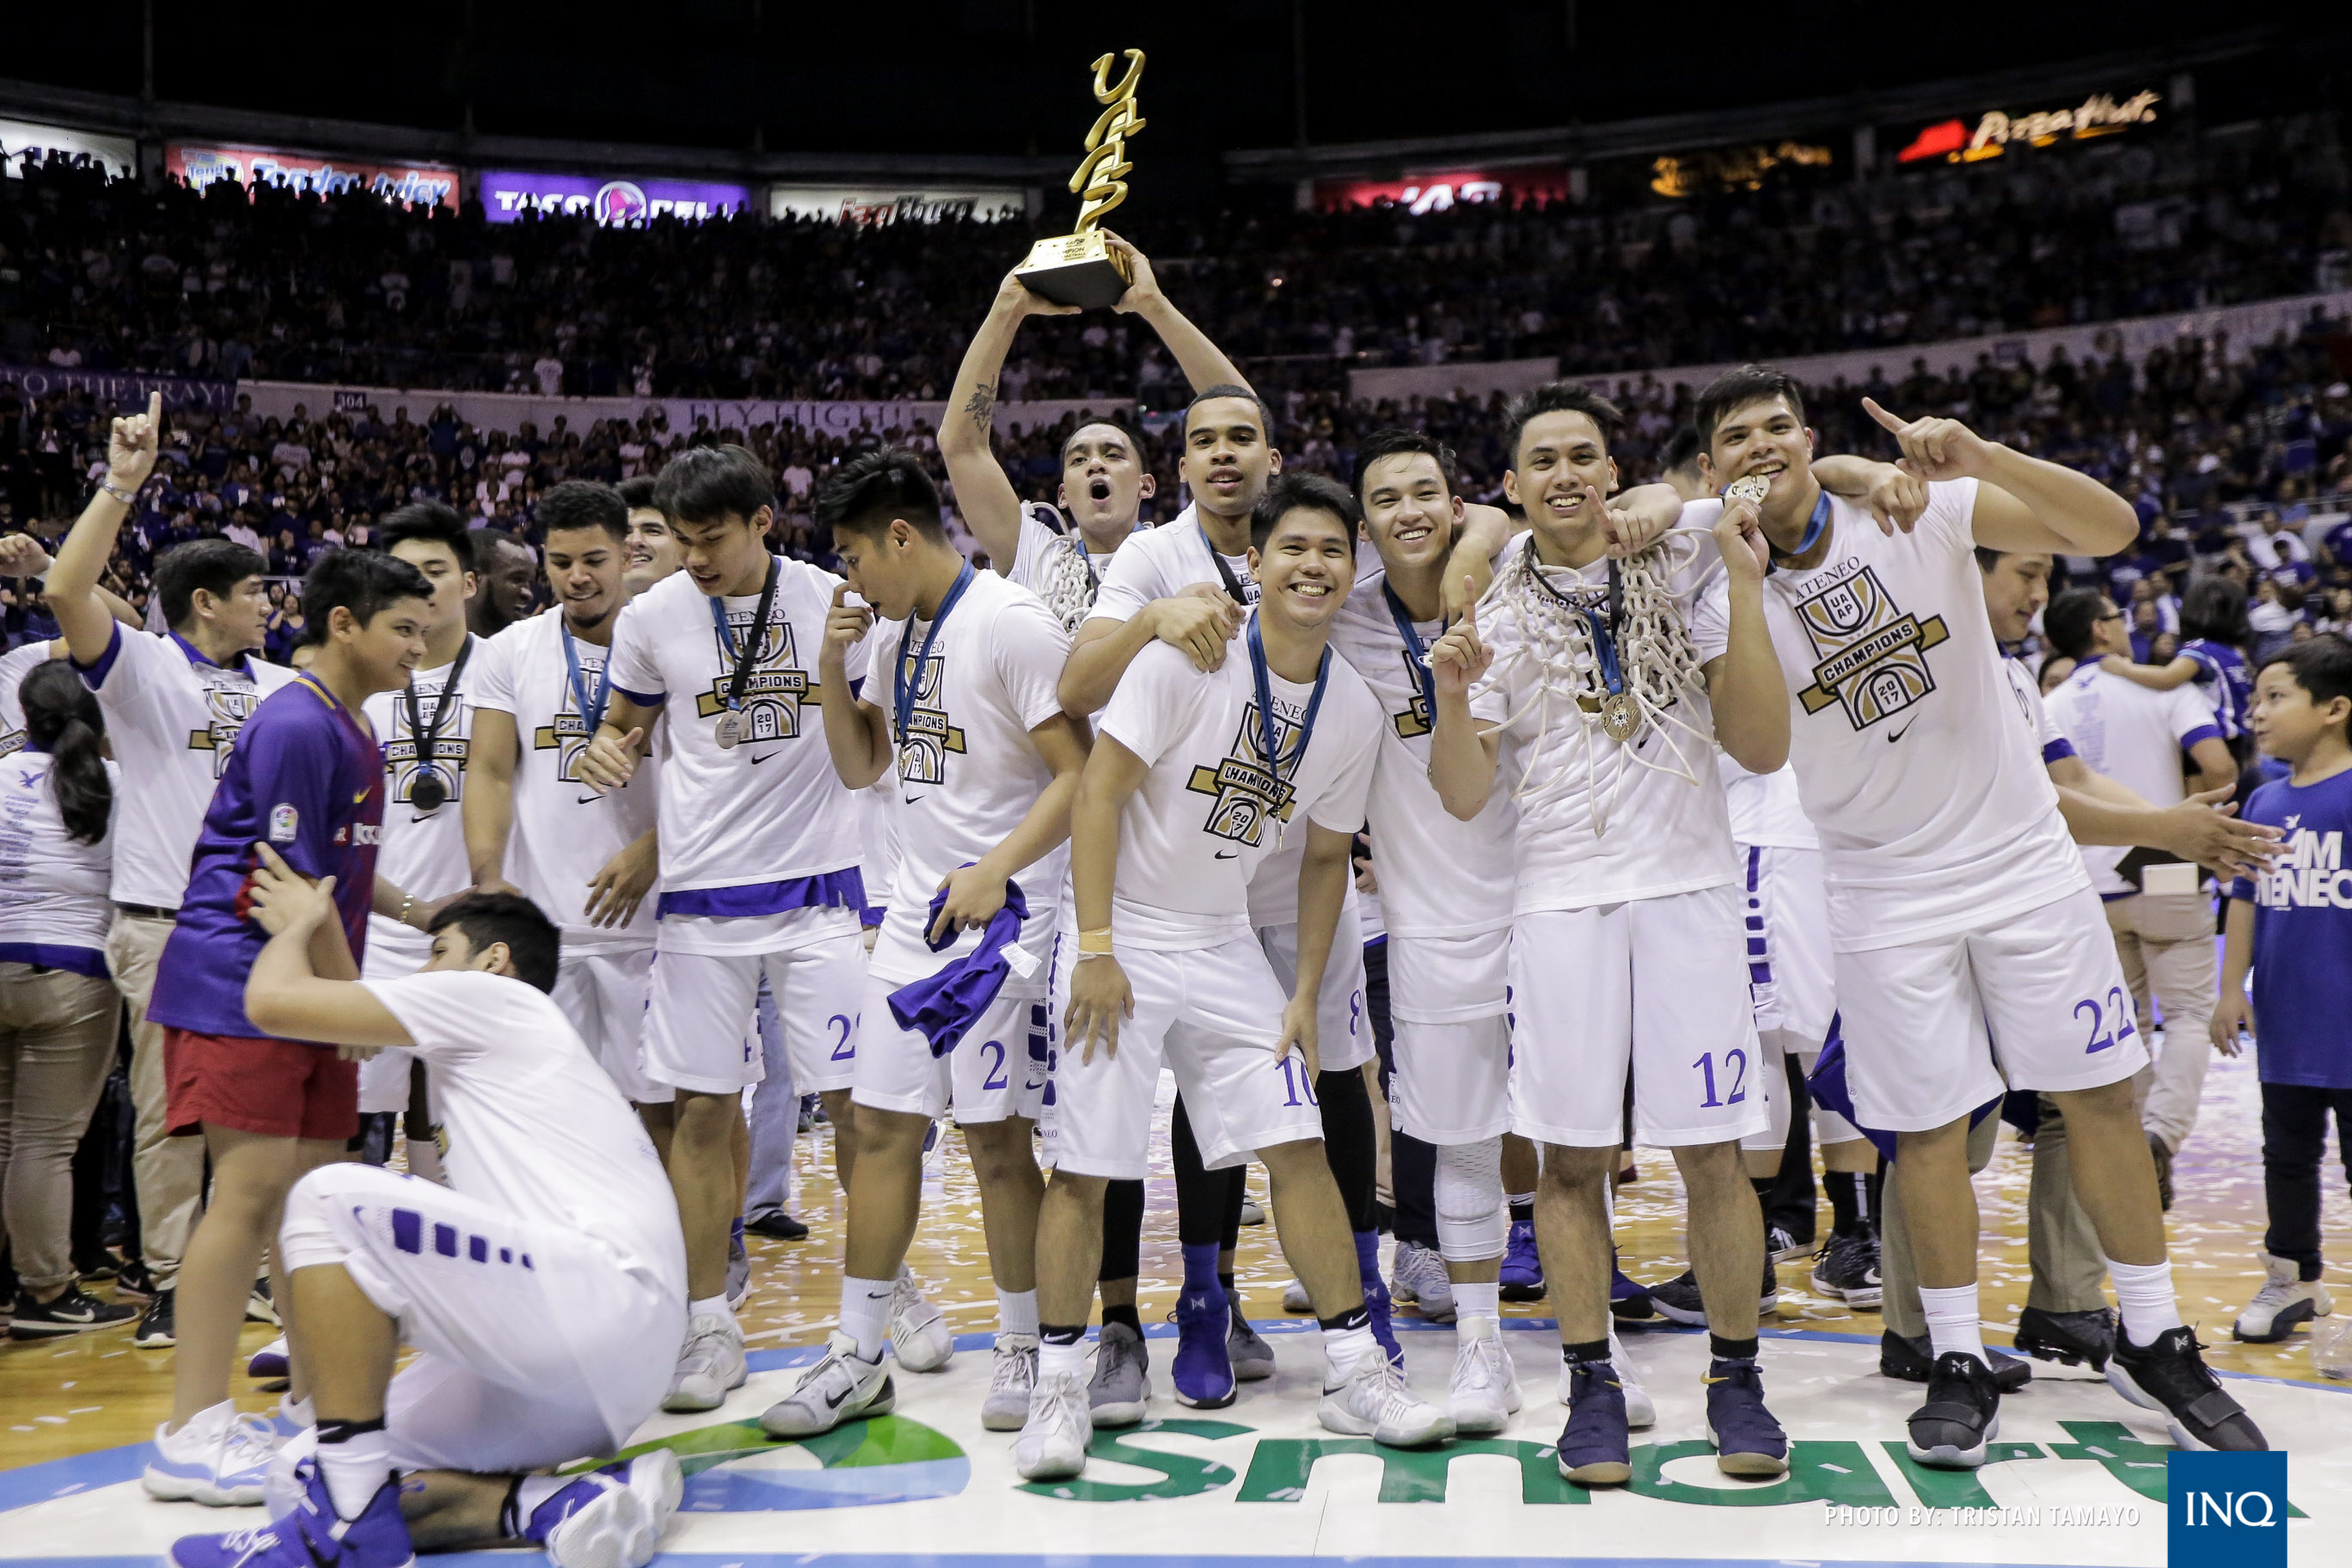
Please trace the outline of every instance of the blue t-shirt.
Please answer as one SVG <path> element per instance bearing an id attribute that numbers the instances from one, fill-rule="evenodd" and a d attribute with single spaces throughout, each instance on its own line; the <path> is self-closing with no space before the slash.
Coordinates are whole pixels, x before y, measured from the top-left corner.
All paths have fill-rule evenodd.
<path id="1" fill-rule="evenodd" d="M 305 678 L 278 689 L 256 706 L 215 788 L 193 854 L 187 890 L 159 964 L 148 1016 L 153 1023 L 201 1034 L 235 1037 L 259 1037 L 244 1010 L 244 990 L 252 964 L 269 938 L 246 910 L 250 872 L 259 861 L 253 846 L 266 840 L 294 869 L 310 878 L 336 877 L 335 897 L 354 960 L 362 955 L 384 805 L 382 756 L 371 733 L 323 689 Z"/>
<path id="2" fill-rule="evenodd" d="M 2240 651 L 2229 644 L 2200 638 L 2181 644 L 2179 655 L 2193 659 L 2199 668 L 2191 681 L 2211 707 L 2224 741 L 2235 741 L 2247 734 L 2252 680 L 2252 673 Z"/>
<path id="3" fill-rule="evenodd" d="M 2352 869 L 2344 863 L 2346 838 L 2352 836 L 2352 770 L 2304 788 L 2282 779 L 2255 789 L 2242 812 L 2246 819 L 2284 828 L 2290 853 L 2260 879 L 2238 879 L 2230 896 L 2255 904 L 2252 998 L 2255 1013 L 2258 1071 L 2263 1082 L 2337 1089 L 2352 1089 L 2352 1037 L 2343 1022 L 2352 1016 Z"/>

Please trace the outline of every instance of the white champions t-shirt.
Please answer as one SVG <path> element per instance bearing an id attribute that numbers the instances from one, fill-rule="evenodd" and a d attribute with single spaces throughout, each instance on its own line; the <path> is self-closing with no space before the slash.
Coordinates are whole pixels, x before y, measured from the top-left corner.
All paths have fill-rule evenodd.
<path id="1" fill-rule="evenodd" d="M 1793 768 L 1789 764 L 1769 774 L 1752 773 L 1726 753 L 1719 755 L 1719 775 L 1724 787 L 1732 837 L 1738 847 L 1778 847 L 1819 850 L 1820 839 L 1810 819 L 1804 814 Z"/>
<path id="2" fill-rule="evenodd" d="M 1388 934 L 1410 938 L 1465 936 L 1497 930 L 1510 921 L 1517 805 L 1500 783 L 1479 815 L 1465 824 L 1447 812 L 1428 777 L 1432 715 L 1423 679 L 1429 670 L 1406 645 L 1384 592 L 1384 573 L 1359 579 L 1332 625 L 1332 643 L 1361 676 L 1381 710 L 1377 759 L 1368 801 L 1381 915 Z M 1412 626 L 1423 651 L 1443 634 L 1439 621 Z"/>
<path id="3" fill-rule="evenodd" d="M 1976 480 L 1931 483 L 1927 508 L 1911 531 L 1883 534 L 1867 511 L 1833 496 L 1831 542 L 1823 564 L 1808 572 L 1779 570 L 1765 580 L 1766 619 L 1790 691 L 1791 755 L 1804 807 L 1821 837 L 1829 887 L 1832 943 L 1843 952 L 1900 945 L 1974 930 L 2053 901 L 2089 884 L 2057 809 L 2057 797 L 2025 726 L 2019 723 L 1984 604 L 1971 525 Z"/>
<path id="4" fill-rule="evenodd" d="M 1333 653 L 1316 723 L 1300 755 L 1301 728 L 1314 689 L 1268 675 L 1282 759 L 1280 781 L 1267 774 L 1251 661 L 1242 647 L 1217 671 L 1202 674 L 1184 653 L 1156 641 L 1138 652 L 1100 717 L 1099 731 L 1134 752 L 1150 770 L 1122 812 L 1114 903 L 1117 942 L 1142 949 L 1177 951 L 1207 948 L 1250 935 L 1255 914 L 1249 895 L 1253 874 L 1282 840 L 1305 838 L 1307 818 L 1335 832 L 1352 833 L 1363 823 L 1381 720 L 1379 705 L 1344 658 Z"/>
<path id="5" fill-rule="evenodd" d="M 193 851 L 217 780 L 224 772 L 237 734 L 260 699 L 295 678 L 296 672 L 247 654 L 238 667 L 216 667 L 176 634 L 148 634 L 112 622 L 107 652 L 81 674 L 102 705 L 113 756 L 121 767 L 124 787 L 114 825 L 115 851 L 111 899 L 120 903 L 177 910 L 184 893 Z"/>
<path id="6" fill-rule="evenodd" d="M 1017 828 L 1053 778 L 1028 733 L 1061 712 L 1057 687 L 1070 639 L 1036 595 L 992 573 L 974 572 L 924 654 L 931 622 L 877 620 L 869 637 L 869 668 L 880 672 L 865 695 L 885 713 L 897 754 L 885 783 L 896 783 L 897 869 L 886 900 L 889 910 L 872 954 L 873 973 L 900 983 L 924 978 L 978 947 L 982 932 L 969 930 L 948 948 L 933 953 L 922 936 L 930 899 L 953 870 L 982 858 Z M 1043 994 L 1068 857 L 1066 843 L 1014 876 L 1030 910 L 1021 940 L 1037 962 L 1034 974 L 1007 978 L 1007 995 Z M 908 728 L 900 731 L 894 705 L 901 679 L 911 689 Z"/>
<path id="7" fill-rule="evenodd" d="M 2004 655 L 2000 663 L 2031 742 L 2039 748 L 2044 765 L 2077 754 L 2065 731 L 2052 719 L 2041 696 L 2035 676 L 2022 660 Z"/>
<path id="8" fill-rule="evenodd" d="M 1671 895 L 1729 883 L 1738 873 L 1717 764 L 1711 706 L 1701 680 L 1678 694 L 1665 719 L 1649 721 L 1624 746 L 1610 739 L 1596 719 L 1580 716 L 1571 692 L 1542 689 L 1521 613 L 1492 593 L 1481 605 L 1479 631 L 1495 656 L 1487 674 L 1471 694 L 1472 713 L 1489 725 L 1515 719 L 1500 736 L 1497 784 L 1518 804 L 1513 913 L 1518 915 Z M 1725 654 L 1728 637 L 1727 600 L 1720 558 L 1713 539 L 1702 533 L 1687 554 L 1678 548 L 1668 592 L 1700 667 Z M 1604 559 L 1580 569 L 1543 568 L 1546 580 L 1566 596 L 1606 607 L 1609 563 Z"/>
<path id="9" fill-rule="evenodd" d="M 1112 556 L 1087 620 L 1127 621 L 1156 599 L 1174 597 L 1187 586 L 1202 583 L 1223 587 L 1217 556 L 1200 523 L 1196 507 L 1187 506 L 1173 521 L 1131 538 Z M 1244 604 L 1255 604 L 1259 591 L 1248 570 L 1245 555 L 1222 557 Z"/>
<path id="10" fill-rule="evenodd" d="M 423 903 L 461 891 L 473 882 L 463 835 L 462 801 L 471 732 L 471 707 L 486 642 L 468 635 L 467 658 L 453 695 L 448 685 L 457 661 L 411 674 L 415 717 L 432 736 L 429 764 L 417 730 L 412 728 L 410 701 L 405 692 L 380 692 L 365 700 L 364 713 L 382 751 L 385 774 L 384 810 L 377 875 Z M 431 937 L 386 915 L 371 914 L 362 973 L 369 978 L 398 976 L 420 969 L 430 954 Z M 447 794 L 436 808 L 426 811 L 414 799 L 415 787 L 428 767 Z"/>
<path id="11" fill-rule="evenodd" d="M 2080 666 L 2049 698 L 2050 716 L 2090 768 L 2126 785 L 2155 806 L 2171 806 L 2187 798 L 2183 754 L 2200 740 L 2221 737 L 2210 703 L 2191 684 L 2159 692 L 2103 672 L 2095 657 Z M 2127 896 L 2138 890 L 2114 869 L 2131 850 L 2127 847 L 2085 846 L 2081 852 L 2095 889 L 2105 898 Z"/>
<path id="12" fill-rule="evenodd" d="M 1022 506 L 1018 541 L 1013 561 L 1003 574 L 1006 580 L 1036 595 L 1066 632 L 1073 632 L 1091 616 L 1101 576 L 1115 556 L 1096 556 L 1087 550 L 1082 534 L 1057 509 L 1039 501 Z"/>
<path id="13" fill-rule="evenodd" d="M 51 640 L 37 639 L 0 656 L 0 757 L 5 757 L 22 749 L 25 743 L 24 722 L 17 689 L 29 673 L 50 658 Z"/>
<path id="14" fill-rule="evenodd" d="M 74 840 L 66 829 L 50 774 L 54 760 L 46 753 L 22 749 L 0 759 L 0 960 L 17 952 L 16 961 L 60 967 L 54 954 L 37 958 L 27 949 L 71 949 L 82 953 L 103 954 L 113 913 L 108 897 L 112 858 L 111 835 L 89 845 Z M 103 764 L 115 787 L 118 815 L 121 792 L 119 763 Z"/>
<path id="15" fill-rule="evenodd" d="M 520 745 L 512 778 L 512 826 L 506 855 L 506 877 L 562 928 L 564 949 L 642 947 L 653 942 L 655 896 L 649 893 L 626 926 L 596 927 L 583 914 L 591 881 L 616 855 L 654 826 L 660 773 L 658 750 L 648 750 L 627 785 L 602 795 L 577 778 L 577 763 L 596 729 L 584 714 L 580 693 L 594 707 L 608 649 L 575 637 L 569 640 L 579 668 L 578 686 L 572 680 L 560 608 L 511 626 L 478 647 L 465 682 L 470 706 L 509 714 Z"/>
<path id="16" fill-rule="evenodd" d="M 862 861 L 853 796 L 835 773 L 824 733 L 817 663 L 836 577 L 804 563 L 782 559 L 777 590 L 741 701 L 746 737 L 732 751 L 719 746 L 716 734 L 735 665 L 713 619 L 712 601 L 683 573 L 674 574 L 629 602 L 617 622 L 612 655 L 614 688 L 644 701 L 665 701 L 670 749 L 657 805 L 662 885 L 665 891 L 764 885 L 848 869 Z M 750 633 L 760 598 L 757 594 L 720 600 L 739 648 Z M 862 643 L 851 648 L 844 663 L 854 688 L 866 677 L 867 657 Z"/>

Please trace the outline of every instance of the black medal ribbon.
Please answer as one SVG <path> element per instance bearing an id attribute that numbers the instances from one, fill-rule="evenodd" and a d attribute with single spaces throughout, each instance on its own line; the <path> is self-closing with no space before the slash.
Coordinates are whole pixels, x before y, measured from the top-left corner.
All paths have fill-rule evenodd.
<path id="1" fill-rule="evenodd" d="M 1201 522 L 1196 514 L 1196 524 L 1205 549 L 1224 588 L 1236 605 L 1246 605 L 1255 603 L 1255 597 L 1247 592 L 1234 573 L 1223 555 L 1219 552 L 1208 536 L 1204 523 Z"/>
<path id="2" fill-rule="evenodd" d="M 430 725 L 424 721 L 413 678 L 403 692 L 408 727 L 416 755 L 416 767 L 410 784 L 409 801 L 420 813 L 430 814 L 447 802 L 451 792 L 436 767 L 436 744 L 457 705 L 458 682 L 470 654 L 473 639 L 469 635 L 452 664 L 435 706 Z"/>
<path id="3" fill-rule="evenodd" d="M 772 552 L 763 585 L 747 637 L 738 644 L 721 595 L 713 595 L 709 601 L 712 617 L 722 647 L 734 662 L 724 701 L 729 717 L 739 713 L 778 588 L 781 575 L 781 560 Z"/>

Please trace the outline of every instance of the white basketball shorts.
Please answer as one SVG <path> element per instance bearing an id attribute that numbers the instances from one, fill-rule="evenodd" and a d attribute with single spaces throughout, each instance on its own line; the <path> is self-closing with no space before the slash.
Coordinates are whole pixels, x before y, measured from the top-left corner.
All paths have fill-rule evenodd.
<path id="1" fill-rule="evenodd" d="M 1045 999 L 1000 994 L 949 1055 L 935 1058 L 922 1033 L 900 1028 L 889 1009 L 887 996 L 901 983 L 869 977 L 856 1033 L 853 1100 L 863 1106 L 935 1118 L 950 1111 L 960 1123 L 992 1122 L 1016 1117 L 1036 1120 L 1045 1099 L 1049 1067 Z"/>
<path id="2" fill-rule="evenodd" d="M 1505 1017 L 1508 990 L 1509 928 L 1465 936 L 1425 937 L 1390 936 L 1387 948 L 1395 1069 L 1391 1082 L 1391 1109 L 1399 1127 L 1424 1142 L 1444 1145 L 1480 1142 L 1507 1131 L 1509 1032 Z"/>
<path id="3" fill-rule="evenodd" d="M 654 953 L 651 946 L 581 946 L 564 950 L 551 997 L 618 1089 L 633 1104 L 667 1104 L 674 1090 L 647 1078 L 643 1062 L 643 1044 Z"/>
<path id="4" fill-rule="evenodd" d="M 1376 1042 L 1364 1005 L 1365 978 L 1360 927 L 1353 904 L 1342 907 L 1318 994 L 1318 1054 L 1320 1071 L 1356 1068 L 1377 1057 Z M 1256 934 L 1286 999 L 1296 985 L 1297 924 L 1256 928 Z"/>
<path id="5" fill-rule="evenodd" d="M 853 1081 L 856 1023 L 865 991 L 865 950 L 853 912 L 829 909 L 792 911 L 793 915 L 815 917 L 784 931 L 776 948 L 762 952 L 721 954 L 674 950 L 667 939 L 677 921 L 663 921 L 653 970 L 643 1057 L 646 1075 L 652 1082 L 697 1092 L 733 1094 L 765 1076 L 756 1028 L 756 997 L 762 976 L 772 987 L 799 1092 L 846 1089 Z"/>

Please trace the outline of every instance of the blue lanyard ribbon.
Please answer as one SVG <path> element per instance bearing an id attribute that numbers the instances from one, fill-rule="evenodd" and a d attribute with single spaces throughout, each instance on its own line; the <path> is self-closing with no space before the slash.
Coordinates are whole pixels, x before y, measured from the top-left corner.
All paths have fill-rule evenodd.
<path id="1" fill-rule="evenodd" d="M 1785 560 L 1791 562 L 1803 557 L 1815 548 L 1831 521 L 1832 511 L 1830 494 L 1825 489 L 1818 497 L 1802 540 L 1793 552 L 1782 552 L 1768 541 L 1768 569 Z"/>
<path id="2" fill-rule="evenodd" d="M 1409 664 L 1417 678 L 1430 720 L 1433 722 L 1435 705 L 1435 689 L 1433 671 L 1426 662 L 1426 647 L 1420 637 L 1409 611 L 1389 584 L 1383 580 L 1382 592 L 1388 607 L 1405 647 Z"/>
<path id="3" fill-rule="evenodd" d="M 1550 583 L 1538 561 L 1534 537 L 1530 533 L 1526 548 L 1527 567 L 1532 579 L 1557 602 L 1581 614 L 1588 622 L 1602 679 L 1612 696 L 1622 693 L 1624 683 L 1614 639 L 1622 612 L 1623 588 L 1621 566 L 1613 557 L 1608 563 L 1607 618 L 1598 609 L 1578 605 Z"/>
<path id="4" fill-rule="evenodd" d="M 926 667 L 937 637 L 947 618 L 976 574 L 969 561 L 964 563 L 950 590 L 940 604 L 913 664 L 914 677 L 909 680 L 908 652 L 911 637 L 903 638 L 893 673 L 895 738 L 901 745 L 905 743 L 920 683 L 921 671 Z"/>
<path id="5" fill-rule="evenodd" d="M 1284 776 L 1279 742 L 1280 727 L 1272 701 L 1269 668 L 1263 645 L 1258 618 L 1254 613 L 1249 625 L 1248 640 L 1260 724 L 1263 756 L 1269 777 L 1278 782 Z M 1294 770 L 1305 756 L 1326 690 L 1332 656 L 1328 644 L 1323 650 L 1310 700 L 1297 730 L 1298 741 L 1291 754 Z"/>
<path id="6" fill-rule="evenodd" d="M 575 647 L 575 640 L 567 621 L 562 621 L 559 610 L 559 621 L 562 645 L 568 669 L 569 683 L 578 713 L 591 737 L 596 732 L 608 702 L 611 682 L 610 656 L 600 668 L 599 677 L 593 701 L 589 696 Z"/>

